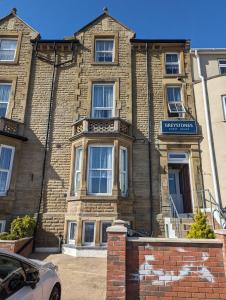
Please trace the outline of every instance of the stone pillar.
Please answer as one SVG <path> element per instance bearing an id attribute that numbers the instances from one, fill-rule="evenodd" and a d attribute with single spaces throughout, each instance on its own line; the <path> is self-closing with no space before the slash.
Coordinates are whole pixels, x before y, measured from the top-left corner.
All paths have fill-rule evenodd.
<path id="1" fill-rule="evenodd" d="M 124 226 L 125 222 L 120 220 L 115 221 L 113 226 L 107 228 L 108 237 L 107 252 L 107 289 L 106 300 L 115 300 L 119 299 L 122 300 L 126 300 L 126 244 L 127 228 Z"/>

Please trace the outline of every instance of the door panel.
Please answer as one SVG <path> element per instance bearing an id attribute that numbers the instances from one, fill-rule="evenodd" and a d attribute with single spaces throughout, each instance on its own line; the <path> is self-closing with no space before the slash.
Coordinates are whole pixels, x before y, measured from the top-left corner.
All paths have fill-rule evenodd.
<path id="1" fill-rule="evenodd" d="M 180 185 L 179 174 L 180 170 L 176 169 L 169 169 L 168 177 L 169 183 L 169 193 L 171 196 L 173 200 L 177 210 L 179 214 L 184 212 L 183 197 L 183 196 L 181 193 L 181 189 Z"/>

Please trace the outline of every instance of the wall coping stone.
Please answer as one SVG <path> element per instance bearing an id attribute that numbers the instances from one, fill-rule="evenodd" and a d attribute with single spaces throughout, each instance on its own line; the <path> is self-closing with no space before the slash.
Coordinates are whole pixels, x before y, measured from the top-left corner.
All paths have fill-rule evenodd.
<path id="1" fill-rule="evenodd" d="M 180 243 L 199 244 L 223 244 L 223 241 L 222 241 L 218 239 L 186 239 L 182 238 L 178 239 L 168 238 L 160 238 L 142 237 L 127 237 L 127 241 L 132 242 L 140 242 L 159 243 Z M 113 226 L 108 229 L 115 227 Z"/>
<path id="2" fill-rule="evenodd" d="M 217 234 L 223 235 L 226 235 L 226 229 L 217 229 L 219 230 L 215 230 L 213 231 Z"/>
<path id="3" fill-rule="evenodd" d="M 112 225 L 114 226 L 108 227 L 106 231 L 112 233 L 127 233 L 127 228 L 123 226 L 116 225 Z"/>
<path id="4" fill-rule="evenodd" d="M 1 240 L 0 238 L 0 243 L 6 243 L 15 244 L 15 242 L 18 242 L 28 240 L 32 238 L 33 237 L 24 237 L 26 238 L 22 238 L 15 240 Z"/>

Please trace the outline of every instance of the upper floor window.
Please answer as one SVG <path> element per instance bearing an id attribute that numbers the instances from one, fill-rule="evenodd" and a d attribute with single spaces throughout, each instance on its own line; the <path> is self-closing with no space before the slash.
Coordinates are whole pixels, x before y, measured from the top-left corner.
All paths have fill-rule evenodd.
<path id="1" fill-rule="evenodd" d="M 114 62 L 114 39 L 109 39 L 105 38 L 107 39 L 96 39 L 95 42 L 95 61 L 98 62 Z"/>
<path id="2" fill-rule="evenodd" d="M 114 115 L 113 111 L 114 103 L 114 84 L 112 83 L 102 84 L 104 83 L 95 83 L 94 85 L 93 83 L 92 100 L 92 117 L 95 118 L 112 118 Z"/>
<path id="3" fill-rule="evenodd" d="M 219 66 L 220 74 L 226 74 L 226 59 L 219 59 Z"/>
<path id="4" fill-rule="evenodd" d="M 9 188 L 10 181 L 11 177 L 11 172 L 13 163 L 14 149 L 15 151 L 14 147 L 3 145 L 1 145 L 0 148 L 0 195 L 5 195 Z"/>
<path id="5" fill-rule="evenodd" d="M 165 68 L 166 74 L 179 74 L 180 70 L 179 59 L 179 54 L 177 53 L 166 53 L 165 58 Z"/>
<path id="6" fill-rule="evenodd" d="M 0 83 L 0 117 L 5 117 L 7 113 L 7 112 L 9 101 L 11 89 L 11 84 L 4 83 Z"/>
<path id="7" fill-rule="evenodd" d="M 82 157 L 82 148 L 77 148 L 75 152 L 75 168 L 74 185 L 74 189 L 75 193 L 77 193 L 80 187 L 81 177 L 81 173 Z"/>
<path id="8" fill-rule="evenodd" d="M 184 112 L 186 112 L 185 108 L 182 102 L 181 89 L 181 87 L 179 86 L 167 86 L 167 98 L 169 114 L 172 117 L 182 117 Z"/>
<path id="9" fill-rule="evenodd" d="M 93 145 L 89 147 L 89 152 L 88 175 L 88 194 L 107 194 L 111 195 L 112 191 L 112 183 L 113 167 L 113 163 L 112 159 L 113 155 L 113 146 L 104 146 L 106 145 L 99 146 Z"/>
<path id="10" fill-rule="evenodd" d="M 224 119 L 225 122 L 226 120 L 226 96 L 224 96 L 222 97 L 223 105 Z"/>
<path id="11" fill-rule="evenodd" d="M 0 38 L 0 61 L 14 61 L 15 59 L 16 53 L 17 39 L 5 38 Z"/>
<path id="12" fill-rule="evenodd" d="M 122 196 L 126 196 L 128 191 L 128 160 L 127 149 L 123 147 L 120 147 L 120 160 L 119 164 L 120 178 L 120 186 L 121 194 Z"/>

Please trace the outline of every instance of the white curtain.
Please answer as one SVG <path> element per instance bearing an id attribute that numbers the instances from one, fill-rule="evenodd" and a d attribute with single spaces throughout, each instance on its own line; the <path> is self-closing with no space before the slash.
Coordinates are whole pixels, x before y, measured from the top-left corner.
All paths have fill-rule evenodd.
<path id="1" fill-rule="evenodd" d="M 15 40 L 6 39 L 2 39 L 0 42 L 0 60 L 10 60 L 8 61 L 14 60 L 15 53 L 17 41 Z"/>
<path id="2" fill-rule="evenodd" d="M 82 148 L 77 148 L 79 149 L 76 149 L 75 168 L 74 187 L 74 191 L 76 192 L 78 191 L 80 187 L 81 175 L 81 171 L 82 155 Z"/>
<path id="3" fill-rule="evenodd" d="M 11 88 L 11 85 L 0 84 L 0 117 L 5 117 L 6 115 L 6 113 L 8 105 Z"/>
<path id="4" fill-rule="evenodd" d="M 0 192 L 6 192 L 7 182 L 9 174 L 11 160 L 12 154 L 12 149 L 3 147 L 1 147 L 0 162 Z"/>
<path id="5" fill-rule="evenodd" d="M 96 118 L 111 118 L 112 116 L 113 102 L 113 85 L 94 85 L 93 92 L 93 117 Z"/>
<path id="6" fill-rule="evenodd" d="M 169 102 L 180 102 L 181 100 L 181 91 L 180 87 L 168 87 L 167 90 L 167 97 Z"/>
<path id="7" fill-rule="evenodd" d="M 91 147 L 89 153 L 89 180 L 88 184 L 90 193 L 107 193 L 111 194 L 112 188 L 112 147 Z"/>

